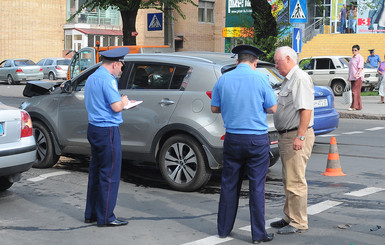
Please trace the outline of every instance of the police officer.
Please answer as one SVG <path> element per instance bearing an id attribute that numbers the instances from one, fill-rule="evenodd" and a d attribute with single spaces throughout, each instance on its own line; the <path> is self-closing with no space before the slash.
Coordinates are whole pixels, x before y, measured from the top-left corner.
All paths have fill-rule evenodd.
<path id="1" fill-rule="evenodd" d="M 367 58 L 366 62 L 373 66 L 373 67 L 378 68 L 379 64 L 381 63 L 381 59 L 379 55 L 375 54 L 375 53 L 374 49 L 369 49 L 371 50 L 367 50 L 371 53 L 370 54 Z"/>
<path id="2" fill-rule="evenodd" d="M 253 243 L 272 241 L 274 234 L 267 234 L 265 228 L 265 181 L 269 163 L 269 152 L 270 148 L 267 129 L 266 113 L 274 113 L 277 107 L 276 102 L 276 97 L 269 83 L 268 76 L 255 70 L 257 66 L 258 56 L 264 53 L 259 49 L 249 45 L 238 45 L 231 51 L 238 55 L 237 68 L 222 75 L 214 86 L 212 97 L 211 109 L 213 113 L 221 113 L 226 131 L 223 152 L 223 164 L 221 189 L 218 212 L 218 233 L 221 238 L 227 237 L 233 228 L 236 216 L 243 174 L 245 169 L 249 178 L 251 230 Z"/>
<path id="3" fill-rule="evenodd" d="M 123 121 L 121 112 L 125 106 L 129 103 L 127 96 L 120 96 L 117 84 L 116 77 L 120 75 L 124 64 L 120 60 L 129 52 L 128 48 L 123 47 L 106 51 L 100 53 L 103 59 L 102 64 L 94 73 L 89 76 L 85 86 L 85 103 L 88 114 L 89 121 L 87 135 L 88 140 L 91 145 L 91 150 L 92 156 L 89 169 L 89 175 L 85 216 L 85 223 L 97 222 L 97 226 L 118 226 L 125 225 L 129 222 L 118 220 L 115 216 L 113 211 L 116 204 L 121 172 L 121 162 L 122 156 L 119 126 Z"/>

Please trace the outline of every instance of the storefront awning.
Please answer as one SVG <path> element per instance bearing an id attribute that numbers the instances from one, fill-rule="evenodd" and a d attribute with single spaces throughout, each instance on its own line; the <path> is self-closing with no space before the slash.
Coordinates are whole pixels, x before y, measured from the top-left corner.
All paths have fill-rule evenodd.
<path id="1" fill-rule="evenodd" d="M 74 30 L 76 30 L 85 34 L 96 35 L 107 35 L 118 36 L 122 36 L 123 34 L 123 32 L 119 30 L 115 30 L 97 29 L 92 29 L 78 28 L 74 28 Z"/>

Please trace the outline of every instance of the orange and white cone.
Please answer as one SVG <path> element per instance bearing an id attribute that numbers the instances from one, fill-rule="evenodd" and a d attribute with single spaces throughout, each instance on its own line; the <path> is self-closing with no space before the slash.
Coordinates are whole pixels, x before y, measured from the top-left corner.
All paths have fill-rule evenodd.
<path id="1" fill-rule="evenodd" d="M 336 138 L 334 137 L 332 137 L 330 142 L 330 146 L 329 151 L 327 164 L 326 171 L 321 175 L 330 176 L 344 176 L 347 175 L 343 173 L 341 168 L 339 155 L 337 145 Z"/>

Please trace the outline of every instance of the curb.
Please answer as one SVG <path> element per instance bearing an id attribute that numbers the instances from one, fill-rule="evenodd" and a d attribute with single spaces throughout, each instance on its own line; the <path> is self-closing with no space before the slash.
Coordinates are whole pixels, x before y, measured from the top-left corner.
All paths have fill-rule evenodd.
<path id="1" fill-rule="evenodd" d="M 361 119 L 378 120 L 385 120 L 385 115 L 366 114 L 358 113 L 353 113 L 339 112 L 340 118 L 353 119 Z"/>

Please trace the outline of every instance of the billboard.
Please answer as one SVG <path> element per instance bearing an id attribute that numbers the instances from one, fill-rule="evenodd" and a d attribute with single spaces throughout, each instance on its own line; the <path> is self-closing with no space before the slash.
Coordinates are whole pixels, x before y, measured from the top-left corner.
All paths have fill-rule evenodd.
<path id="1" fill-rule="evenodd" d="M 358 0 L 357 5 L 358 3 L 357 26 L 357 33 L 385 33 L 385 6 L 384 0 Z"/>

